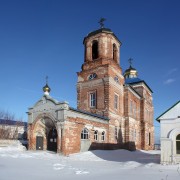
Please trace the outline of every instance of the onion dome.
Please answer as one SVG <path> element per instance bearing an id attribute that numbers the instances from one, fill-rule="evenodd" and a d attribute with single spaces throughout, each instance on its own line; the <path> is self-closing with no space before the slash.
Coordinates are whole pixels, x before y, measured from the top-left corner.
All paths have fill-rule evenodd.
<path id="1" fill-rule="evenodd" d="M 43 88 L 44 93 L 45 95 L 49 95 L 49 94 L 51 90 L 51 89 L 48 85 L 48 77 L 46 77 L 46 84 Z"/>
<path id="2" fill-rule="evenodd" d="M 125 79 L 130 78 L 137 78 L 138 74 L 137 70 L 130 65 L 130 66 L 124 73 L 124 75 Z"/>
<path id="3" fill-rule="evenodd" d="M 124 72 L 124 75 L 125 79 L 133 78 L 137 78 L 138 74 L 137 70 L 136 69 L 132 67 L 132 60 L 134 59 L 131 58 L 128 60 L 130 65 L 128 69 Z"/>

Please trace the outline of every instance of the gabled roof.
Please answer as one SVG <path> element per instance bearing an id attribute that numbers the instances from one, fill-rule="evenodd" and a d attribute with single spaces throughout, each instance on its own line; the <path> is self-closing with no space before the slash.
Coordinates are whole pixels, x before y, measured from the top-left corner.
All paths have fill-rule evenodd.
<path id="1" fill-rule="evenodd" d="M 153 92 L 150 87 L 149 87 L 145 81 L 138 78 L 128 78 L 125 80 L 125 84 L 131 84 L 132 85 L 137 84 L 144 83 L 148 89 L 149 89 L 152 94 Z"/>
<path id="2" fill-rule="evenodd" d="M 180 100 L 177 102 L 163 113 L 159 116 L 155 119 L 160 122 L 160 118 L 171 110 L 180 103 Z M 180 113 L 180 112 L 179 111 L 179 113 Z"/>

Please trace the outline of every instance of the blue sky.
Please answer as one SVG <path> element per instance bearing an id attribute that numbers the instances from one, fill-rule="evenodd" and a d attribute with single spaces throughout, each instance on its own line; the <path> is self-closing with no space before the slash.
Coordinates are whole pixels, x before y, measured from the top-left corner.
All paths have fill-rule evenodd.
<path id="1" fill-rule="evenodd" d="M 80 71 L 84 56 L 83 38 L 90 32 L 99 28 L 98 20 L 102 17 L 106 17 L 105 27 L 110 28 L 122 42 L 120 59 L 120 63 L 123 71 L 129 66 L 128 59 L 133 57 L 133 65 L 138 71 L 140 78 L 146 81 L 153 91 L 154 106 L 155 110 L 154 119 L 179 100 L 180 78 L 179 74 L 180 68 L 180 1 L 176 0 L 168 1 L 170 0 L 110 0 L 57 0 L 8 0 L 4 1 L 0 0 L 0 61 L 1 65 L 0 76 L 0 109 L 6 110 L 15 113 L 16 117 L 20 117 L 27 121 L 26 111 L 43 95 L 42 88 L 45 84 L 45 76 L 49 75 L 49 84 L 52 90 L 50 95 L 59 100 L 65 100 L 69 102 L 71 106 L 76 107 L 76 85 L 77 77 L 76 72 Z M 157 137 L 159 129 L 159 124 L 155 122 Z"/>

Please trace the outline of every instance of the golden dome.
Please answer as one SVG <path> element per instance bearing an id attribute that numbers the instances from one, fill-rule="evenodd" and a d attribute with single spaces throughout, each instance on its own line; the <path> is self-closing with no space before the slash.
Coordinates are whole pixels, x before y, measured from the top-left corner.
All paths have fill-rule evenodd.
<path id="1" fill-rule="evenodd" d="M 44 93 L 45 92 L 48 92 L 48 94 L 51 90 L 47 83 L 46 84 L 43 88 Z"/>
<path id="2" fill-rule="evenodd" d="M 130 67 L 125 71 L 124 76 L 126 78 L 135 78 L 139 75 L 138 74 L 137 70 L 130 65 Z"/>

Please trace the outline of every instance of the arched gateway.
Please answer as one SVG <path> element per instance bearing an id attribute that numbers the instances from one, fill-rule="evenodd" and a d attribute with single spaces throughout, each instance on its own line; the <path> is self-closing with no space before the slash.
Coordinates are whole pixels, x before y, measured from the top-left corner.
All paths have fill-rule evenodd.
<path id="1" fill-rule="evenodd" d="M 29 108 L 28 115 L 28 130 L 29 150 L 47 150 L 56 152 L 61 153 L 65 155 L 82 151 L 90 149 L 90 147 L 94 139 L 89 138 L 94 136 L 94 130 L 98 129 L 100 133 L 105 132 L 108 134 L 108 118 L 98 115 L 76 109 L 69 107 L 68 102 L 59 102 L 53 98 L 49 95 L 50 89 L 47 84 L 43 89 L 45 94 L 42 97 L 33 107 Z M 82 129 L 87 129 L 89 135 L 84 143 L 86 145 L 83 149 L 82 138 Z M 85 142 L 89 142 L 88 146 Z"/>
<path id="2" fill-rule="evenodd" d="M 56 121 L 55 123 L 52 119 L 47 116 L 46 116 L 41 117 L 41 118 L 34 122 L 33 135 L 35 137 L 31 137 L 37 142 L 35 142 L 36 146 L 36 150 L 42 150 L 57 151 L 57 141 L 58 135 L 56 127 Z"/>

